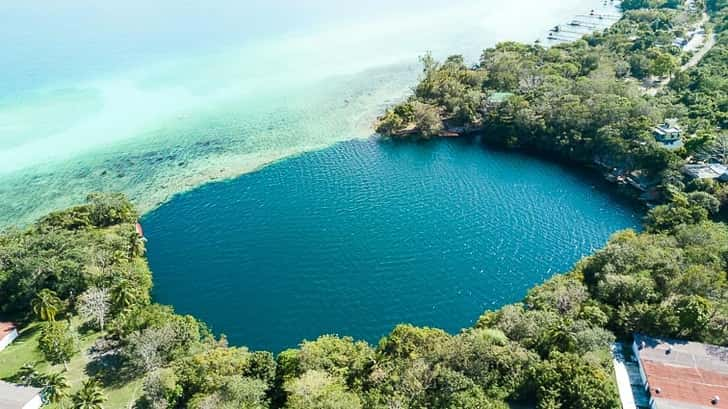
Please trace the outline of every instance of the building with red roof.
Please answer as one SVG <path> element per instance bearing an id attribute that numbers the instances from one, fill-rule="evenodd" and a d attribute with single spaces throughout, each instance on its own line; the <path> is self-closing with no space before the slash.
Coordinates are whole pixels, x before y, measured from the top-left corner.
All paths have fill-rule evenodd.
<path id="1" fill-rule="evenodd" d="M 641 378 L 650 398 L 650 409 L 728 409 L 728 348 L 701 343 L 649 337 L 637 334 L 634 338 L 633 349 L 638 362 Z"/>
<path id="2" fill-rule="evenodd" d="M 0 322 L 0 352 L 4 349 L 18 337 L 18 332 L 15 324 L 8 322 Z"/>

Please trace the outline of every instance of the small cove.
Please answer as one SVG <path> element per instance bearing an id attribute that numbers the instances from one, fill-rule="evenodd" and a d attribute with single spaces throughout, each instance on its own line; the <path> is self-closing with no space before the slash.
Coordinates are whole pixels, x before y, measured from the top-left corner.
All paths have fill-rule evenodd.
<path id="1" fill-rule="evenodd" d="M 639 225 L 640 211 L 618 200 L 580 172 L 520 154 L 495 151 L 467 139 L 413 143 L 380 142 L 372 139 L 346 142 L 288 159 L 232 180 L 206 185 L 178 196 L 144 217 L 149 259 L 155 280 L 154 300 L 173 305 L 178 312 L 193 314 L 208 323 L 216 333 L 225 333 L 232 344 L 277 351 L 330 332 L 375 342 L 400 322 L 437 327 L 453 332 L 472 324 L 482 312 L 521 299 L 529 288 L 558 272 L 569 270 L 577 259 L 602 246 L 614 231 Z"/>

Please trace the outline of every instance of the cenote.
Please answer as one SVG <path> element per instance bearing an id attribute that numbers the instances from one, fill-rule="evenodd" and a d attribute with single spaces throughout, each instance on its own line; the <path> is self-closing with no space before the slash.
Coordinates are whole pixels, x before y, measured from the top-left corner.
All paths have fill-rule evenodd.
<path id="1" fill-rule="evenodd" d="M 527 289 L 558 272 L 567 271 L 579 258 L 602 246 L 615 230 L 639 226 L 639 211 L 619 201 L 578 172 L 531 157 L 491 150 L 472 140 L 450 140 L 416 144 L 359 140 L 337 144 L 326 149 L 285 160 L 233 180 L 206 185 L 177 197 L 144 217 L 149 259 L 155 279 L 154 299 L 205 320 L 216 333 L 225 333 L 232 344 L 278 351 L 323 334 L 349 336 L 375 343 L 399 322 L 438 327 L 453 332 L 472 324 L 483 311 L 522 299 Z"/>

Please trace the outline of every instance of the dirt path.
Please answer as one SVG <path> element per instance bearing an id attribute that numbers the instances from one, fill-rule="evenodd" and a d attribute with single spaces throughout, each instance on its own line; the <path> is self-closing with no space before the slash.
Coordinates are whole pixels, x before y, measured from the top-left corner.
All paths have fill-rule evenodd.
<path id="1" fill-rule="evenodd" d="M 716 44 L 716 35 L 712 32 L 710 35 L 706 35 L 697 52 L 696 51 L 689 61 L 682 65 L 679 69 L 680 73 L 696 66 L 704 57 Z M 650 87 L 643 87 L 645 93 L 649 95 L 654 96 L 662 90 L 669 82 L 669 80 L 661 82 L 658 86 Z M 697 29 L 706 27 L 704 26 L 709 20 L 709 15 L 704 12 L 701 19 L 695 27 Z"/>
<path id="2" fill-rule="evenodd" d="M 706 39 L 703 44 L 701 48 L 694 54 L 688 62 L 681 66 L 680 71 L 685 71 L 697 65 L 711 49 L 715 46 L 716 42 L 716 37 L 715 33 L 711 33 Z"/>

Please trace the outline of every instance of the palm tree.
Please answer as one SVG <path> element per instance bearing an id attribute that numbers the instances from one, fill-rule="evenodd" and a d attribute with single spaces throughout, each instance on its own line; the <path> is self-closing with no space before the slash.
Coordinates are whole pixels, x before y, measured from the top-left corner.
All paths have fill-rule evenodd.
<path id="1" fill-rule="evenodd" d="M 576 352 L 578 341 L 568 322 L 560 321 L 547 330 L 545 334 L 546 340 L 546 345 L 551 349 L 555 349 L 564 352 Z"/>
<path id="2" fill-rule="evenodd" d="M 36 298 L 32 302 L 32 307 L 34 312 L 40 320 L 47 321 L 55 321 L 55 317 L 61 307 L 62 301 L 53 290 L 47 289 L 43 289 L 36 294 Z"/>
<path id="3" fill-rule="evenodd" d="M 43 392 L 44 397 L 50 402 L 58 404 L 68 398 L 69 396 L 68 392 L 70 388 L 70 385 L 66 377 L 63 373 L 59 372 L 57 373 L 52 373 L 48 374 L 43 377 L 43 383 L 44 387 Z"/>
<path id="4" fill-rule="evenodd" d="M 103 393 L 101 386 L 97 380 L 93 379 L 88 379 L 83 383 L 82 387 L 73 397 L 73 404 L 75 409 L 103 409 L 103 404 L 106 400 L 106 397 Z"/>
<path id="5" fill-rule="evenodd" d="M 137 300 L 137 293 L 133 287 L 128 280 L 121 280 L 112 290 L 111 297 L 113 306 L 119 310 L 122 311 L 135 304 Z"/>
<path id="6" fill-rule="evenodd" d="M 25 386 L 29 386 L 34 385 L 37 380 L 38 374 L 33 365 L 29 363 L 22 366 L 16 373 L 16 377 L 19 383 Z"/>
<path id="7" fill-rule="evenodd" d="M 136 257 L 142 256 L 145 252 L 145 247 L 144 238 L 140 236 L 140 235 L 135 228 L 129 236 L 129 251 L 128 255 L 129 261 Z"/>

